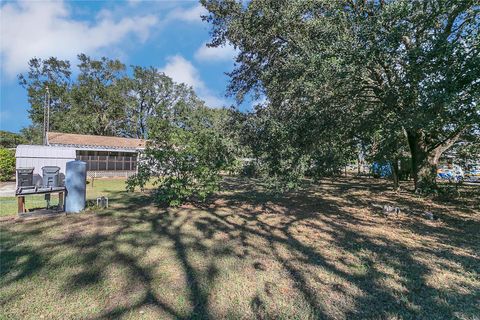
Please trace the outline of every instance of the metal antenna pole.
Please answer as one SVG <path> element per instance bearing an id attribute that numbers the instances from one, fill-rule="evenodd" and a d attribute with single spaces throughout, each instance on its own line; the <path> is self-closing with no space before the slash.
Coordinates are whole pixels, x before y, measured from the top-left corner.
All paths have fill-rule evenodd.
<path id="1" fill-rule="evenodd" d="M 47 115 L 46 132 L 46 146 L 48 143 L 48 134 L 49 130 L 50 114 L 50 94 L 48 86 L 46 87 L 47 95 Z"/>
<path id="2" fill-rule="evenodd" d="M 42 135 L 43 141 L 43 145 L 46 145 L 46 136 L 47 118 L 47 93 L 45 93 L 44 102 L 43 116 L 44 120 L 43 125 L 43 137 Z M 48 87 L 47 88 L 48 90 Z"/>

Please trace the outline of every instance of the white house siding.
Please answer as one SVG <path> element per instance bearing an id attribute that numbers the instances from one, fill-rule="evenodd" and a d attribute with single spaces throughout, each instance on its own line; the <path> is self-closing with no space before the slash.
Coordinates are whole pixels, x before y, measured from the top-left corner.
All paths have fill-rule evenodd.
<path id="1" fill-rule="evenodd" d="M 38 185 L 42 185 L 42 167 L 47 166 L 56 166 L 60 168 L 60 177 L 62 181 L 65 175 L 66 163 L 69 161 L 75 160 L 76 156 L 76 152 L 75 148 L 67 147 L 46 146 L 34 145 L 19 145 L 16 149 L 16 168 L 34 168 L 34 184 Z"/>

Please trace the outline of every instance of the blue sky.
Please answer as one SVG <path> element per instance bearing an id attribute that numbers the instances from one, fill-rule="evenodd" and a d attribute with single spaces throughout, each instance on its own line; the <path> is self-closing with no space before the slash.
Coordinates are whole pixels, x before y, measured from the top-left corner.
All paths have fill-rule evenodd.
<path id="1" fill-rule="evenodd" d="M 236 50 L 229 46 L 218 48 L 208 48 L 204 45 L 209 41 L 209 25 L 199 17 L 206 12 L 197 1 L 131 1 L 31 1 L 2 1 L 0 15 L 1 92 L 0 129 L 17 132 L 30 124 L 26 91 L 18 85 L 17 74 L 27 71 L 27 62 L 31 57 L 47 58 L 51 56 L 69 60 L 75 65 L 77 53 L 85 53 L 93 57 L 105 56 L 119 59 L 127 65 L 153 66 L 159 68 L 178 82 L 183 82 L 192 86 L 200 97 L 213 107 L 228 106 L 234 104 L 233 99 L 225 97 L 225 90 L 229 79 L 224 73 L 232 70 Z M 242 108 L 248 108 L 248 104 Z"/>

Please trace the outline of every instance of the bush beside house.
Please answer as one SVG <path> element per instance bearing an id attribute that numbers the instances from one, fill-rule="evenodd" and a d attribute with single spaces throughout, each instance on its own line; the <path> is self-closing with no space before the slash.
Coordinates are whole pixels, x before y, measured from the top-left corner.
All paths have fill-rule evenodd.
<path id="1" fill-rule="evenodd" d="M 14 150 L 12 150 L 4 148 L 0 148 L 0 181 L 6 181 L 10 180 L 13 176 L 15 172 L 15 154 Z"/>

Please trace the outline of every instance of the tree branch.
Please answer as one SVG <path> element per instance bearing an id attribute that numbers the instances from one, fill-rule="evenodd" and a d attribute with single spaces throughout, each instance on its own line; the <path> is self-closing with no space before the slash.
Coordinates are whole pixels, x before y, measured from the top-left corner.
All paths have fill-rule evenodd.
<path id="1" fill-rule="evenodd" d="M 428 152 L 435 151 L 433 150 L 437 149 L 441 150 L 440 154 L 444 152 L 450 148 L 459 138 L 465 131 L 468 127 L 464 127 L 454 132 L 453 133 L 443 140 L 433 145 L 432 147 L 428 148 Z"/>

